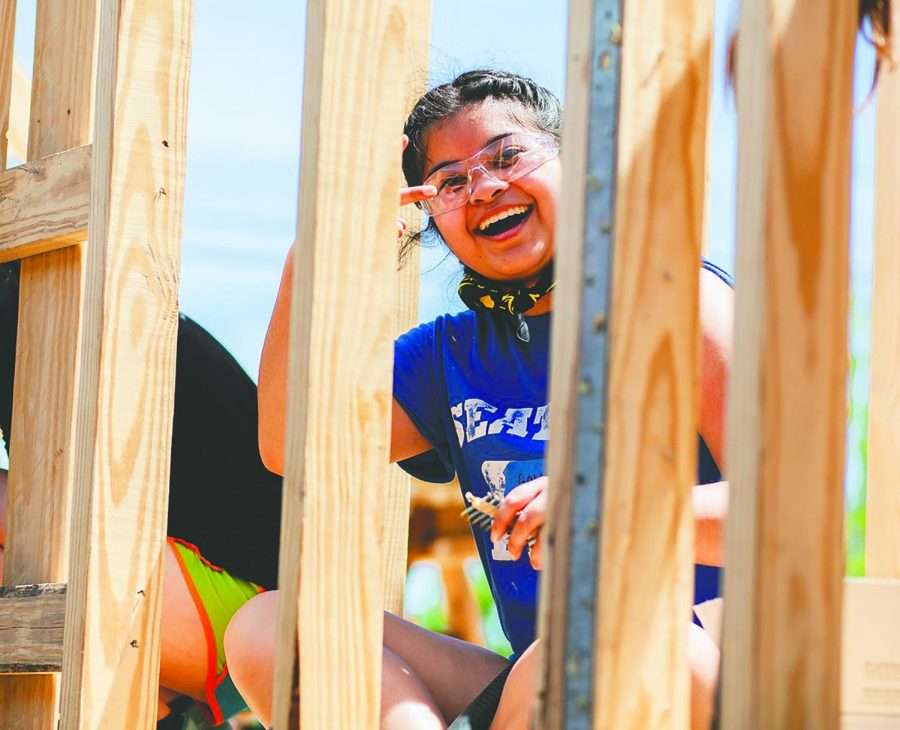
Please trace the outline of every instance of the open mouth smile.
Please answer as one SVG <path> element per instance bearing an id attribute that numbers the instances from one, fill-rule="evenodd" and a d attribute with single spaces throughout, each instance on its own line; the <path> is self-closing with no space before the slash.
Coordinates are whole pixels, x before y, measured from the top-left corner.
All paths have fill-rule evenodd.
<path id="1" fill-rule="evenodd" d="M 477 235 L 496 239 L 504 238 L 515 233 L 524 223 L 534 210 L 534 205 L 523 205 L 506 209 L 486 219 L 479 224 L 476 230 Z"/>

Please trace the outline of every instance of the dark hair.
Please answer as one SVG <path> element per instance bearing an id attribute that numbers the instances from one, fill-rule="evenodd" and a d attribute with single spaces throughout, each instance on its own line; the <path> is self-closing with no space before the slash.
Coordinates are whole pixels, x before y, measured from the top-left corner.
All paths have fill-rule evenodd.
<path id="1" fill-rule="evenodd" d="M 450 82 L 431 89 L 418 100 L 406 120 L 403 131 L 409 138 L 409 143 L 403 154 L 402 167 L 408 186 L 422 185 L 426 162 L 427 135 L 433 126 L 448 119 L 463 110 L 489 99 L 505 101 L 518 106 L 523 115 L 517 114 L 514 105 L 510 112 L 520 123 L 550 134 L 559 139 L 562 120 L 562 105 L 555 95 L 529 78 L 499 70 L 479 69 L 463 73 Z M 408 234 L 401 245 L 401 263 L 412 246 L 416 245 L 424 233 L 440 236 L 431 218 L 425 230 Z"/>
<path id="2" fill-rule="evenodd" d="M 876 87 L 882 63 L 886 61 L 893 62 L 891 45 L 892 35 L 891 10 L 891 0 L 860 0 L 859 19 L 860 26 L 865 32 L 865 21 L 869 20 L 869 28 L 868 39 L 874 47 L 876 52 L 876 65 L 872 88 Z"/>
<path id="3" fill-rule="evenodd" d="M 876 62 L 872 86 L 872 92 L 876 88 L 883 61 L 892 61 L 892 31 L 891 14 L 892 0 L 859 0 L 858 24 L 861 31 L 866 33 L 866 21 L 868 21 L 868 30 L 867 39 L 875 49 L 876 57 Z M 727 55 L 727 69 L 729 81 L 733 82 L 735 78 L 736 62 L 736 50 L 737 32 L 730 37 Z"/>

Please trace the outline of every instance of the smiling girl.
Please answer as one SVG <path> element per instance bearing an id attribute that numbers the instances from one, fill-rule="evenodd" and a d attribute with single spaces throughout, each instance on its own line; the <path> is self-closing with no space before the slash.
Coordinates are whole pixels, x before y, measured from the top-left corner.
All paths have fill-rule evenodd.
<path id="1" fill-rule="evenodd" d="M 501 71 L 472 71 L 428 92 L 415 106 L 404 127 L 403 168 L 409 187 L 401 190 L 401 203 L 416 202 L 430 215 L 426 234 L 438 235 L 465 267 L 459 294 L 470 310 L 425 324 L 400 337 L 396 343 L 391 458 L 418 477 L 447 482 L 456 474 L 463 490 L 481 497 L 491 493 L 504 500 L 491 532 L 472 531 L 513 653 L 509 659 L 385 614 L 382 728 L 444 728 L 463 712 L 472 727 L 523 728 L 529 725 L 535 656 L 535 619 L 541 563 L 541 535 L 548 485 L 543 462 L 549 431 L 547 381 L 552 302 L 554 241 L 562 170 L 558 153 L 562 106 L 550 92 L 528 79 Z M 721 272 L 705 265 L 701 277 L 704 356 L 700 450 L 702 481 L 719 482 L 722 448 L 721 415 L 728 355 L 731 290 Z M 269 718 L 274 657 L 275 593 L 266 593 L 246 604 L 230 623 L 225 639 L 229 666 L 236 685 L 263 721 Z M 259 380 L 261 453 L 269 469 L 283 473 L 285 404 L 291 265 L 289 256 L 265 345 Z M 701 628 L 687 627 L 692 658 L 695 727 L 703 727 L 708 721 L 719 653 Z M 698 562 L 717 563 L 724 490 L 716 485 L 698 488 Z M 716 589 L 699 581 L 698 600 Z"/>

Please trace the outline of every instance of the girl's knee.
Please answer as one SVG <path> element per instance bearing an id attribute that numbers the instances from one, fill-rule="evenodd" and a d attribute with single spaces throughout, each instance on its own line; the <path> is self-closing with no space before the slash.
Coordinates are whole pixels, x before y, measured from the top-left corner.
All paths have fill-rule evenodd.
<path id="1" fill-rule="evenodd" d="M 705 730 L 710 727 L 714 710 L 716 689 L 719 673 L 720 654 L 719 650 L 707 632 L 695 624 L 690 624 L 688 638 L 688 656 L 691 673 L 691 730 Z"/>
<path id="2" fill-rule="evenodd" d="M 443 730 L 446 726 L 444 719 L 434 699 L 423 682 L 400 656 L 390 650 L 383 648 L 381 715 L 381 730 L 405 730 L 410 727 L 420 730 Z"/>
<path id="3" fill-rule="evenodd" d="M 229 673 L 238 691 L 253 711 L 262 721 L 267 723 L 271 715 L 276 639 L 275 634 L 276 628 L 277 590 L 258 595 L 246 603 L 234 614 L 225 631 L 223 641 Z"/>

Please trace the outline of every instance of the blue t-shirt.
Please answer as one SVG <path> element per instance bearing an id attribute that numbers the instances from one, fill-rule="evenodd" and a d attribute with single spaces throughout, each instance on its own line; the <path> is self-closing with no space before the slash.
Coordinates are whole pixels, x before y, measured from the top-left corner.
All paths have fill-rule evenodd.
<path id="1" fill-rule="evenodd" d="M 545 474 L 544 453 L 549 435 L 547 378 L 550 344 L 550 314 L 528 317 L 531 343 L 519 341 L 511 324 L 490 314 L 468 311 L 453 315 L 442 316 L 399 337 L 395 347 L 394 397 L 435 450 L 401 463 L 408 472 L 427 481 L 448 482 L 456 473 L 462 490 L 481 497 L 491 491 L 501 497 L 517 485 Z M 538 574 L 530 565 L 527 552 L 514 561 L 504 539 L 493 545 L 487 531 L 476 529 L 472 531 L 496 603 L 502 627 L 516 655 L 520 655 L 535 638 Z M 695 587 L 695 603 L 715 596 L 718 588 L 718 569 L 698 565 Z M 720 473 L 701 438 L 698 477 L 701 484 L 720 480 Z M 714 271 L 730 283 L 724 272 Z"/>

